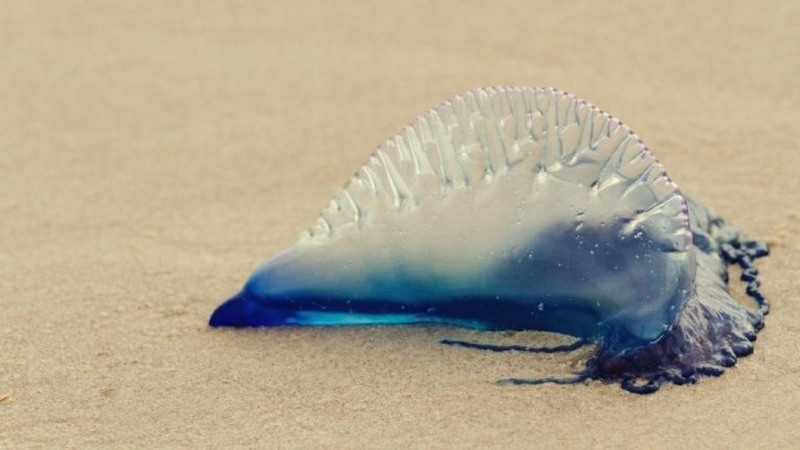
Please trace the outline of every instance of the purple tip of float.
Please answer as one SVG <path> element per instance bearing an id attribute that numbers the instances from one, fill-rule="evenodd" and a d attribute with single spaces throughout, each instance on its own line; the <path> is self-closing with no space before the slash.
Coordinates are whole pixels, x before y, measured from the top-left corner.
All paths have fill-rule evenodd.
<path id="1" fill-rule="evenodd" d="M 209 320 L 210 327 L 221 327 L 225 326 L 238 327 L 259 327 L 285 325 L 286 314 L 282 314 L 278 311 L 266 308 L 257 302 L 252 300 L 245 292 L 240 293 L 223 303 L 214 311 Z"/>

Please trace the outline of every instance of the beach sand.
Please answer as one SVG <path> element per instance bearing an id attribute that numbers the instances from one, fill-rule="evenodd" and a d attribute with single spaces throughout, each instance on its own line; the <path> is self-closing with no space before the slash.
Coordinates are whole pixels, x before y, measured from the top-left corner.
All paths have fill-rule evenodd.
<path id="1" fill-rule="evenodd" d="M 0 14 L 0 448 L 200 448 L 223 447 L 306 448 L 583 448 L 787 448 L 800 446 L 800 297 L 800 225 L 799 2 L 573 2 L 558 6 L 552 2 L 312 2 L 206 1 L 144 2 L 6 1 Z M 236 292 L 256 265 L 291 244 L 378 143 L 422 111 L 465 90 L 486 85 L 553 85 L 581 96 L 623 120 L 645 140 L 679 185 L 753 237 L 770 241 L 773 255 L 759 262 L 764 290 L 774 306 L 754 352 L 720 377 L 689 386 L 667 386 L 652 396 L 633 395 L 612 384 L 518 387 L 494 385 L 497 378 L 568 374 L 581 368 L 588 352 L 563 355 L 495 354 L 439 345 L 441 338 L 526 342 L 545 340 L 539 335 L 490 335 L 446 327 L 236 330 L 207 328 L 208 315 L 223 300 Z"/>

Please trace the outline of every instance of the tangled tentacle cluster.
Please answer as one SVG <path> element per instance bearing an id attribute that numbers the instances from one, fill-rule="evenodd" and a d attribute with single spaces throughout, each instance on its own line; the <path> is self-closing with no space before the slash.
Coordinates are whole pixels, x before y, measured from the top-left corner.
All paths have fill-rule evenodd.
<path id="1" fill-rule="evenodd" d="M 677 385 L 694 384 L 703 376 L 714 377 L 722 375 L 726 368 L 734 366 L 739 358 L 752 354 L 757 333 L 763 328 L 765 315 L 769 313 L 769 302 L 760 288 L 760 282 L 754 260 L 768 255 L 769 250 L 765 242 L 741 239 L 737 230 L 718 218 L 703 221 L 705 211 L 700 211 L 698 226 L 706 226 L 708 234 L 698 233 L 699 248 L 698 257 L 698 281 L 697 292 L 686 304 L 680 318 L 662 338 L 646 346 L 620 353 L 615 351 L 613 341 L 601 341 L 594 356 L 587 361 L 585 370 L 575 376 L 562 378 L 520 379 L 501 380 L 503 383 L 526 384 L 556 383 L 567 384 L 593 379 L 620 383 L 622 388 L 633 393 L 646 394 L 658 391 L 663 384 L 672 383 Z M 746 283 L 746 294 L 755 301 L 757 307 L 751 310 L 731 297 L 728 290 L 728 265 L 738 265 L 742 271 L 740 280 Z M 704 245 L 704 236 L 713 238 Z"/>

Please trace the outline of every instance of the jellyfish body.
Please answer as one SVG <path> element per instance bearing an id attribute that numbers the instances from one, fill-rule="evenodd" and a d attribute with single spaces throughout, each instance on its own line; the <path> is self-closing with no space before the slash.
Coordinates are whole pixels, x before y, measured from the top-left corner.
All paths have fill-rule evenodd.
<path id="1" fill-rule="evenodd" d="M 551 88 L 487 88 L 466 93 L 423 114 L 397 135 L 380 146 L 325 208 L 315 225 L 301 236 L 298 242 L 257 269 L 240 293 L 219 307 L 210 318 L 211 326 L 358 325 L 441 323 L 487 330 L 541 330 L 563 333 L 598 343 L 596 354 L 577 378 L 618 379 L 631 391 L 655 391 L 664 381 L 691 382 L 742 355 L 762 323 L 767 303 L 758 290 L 763 308 L 753 311 L 738 304 L 726 291 L 727 264 L 735 262 L 745 267 L 767 249 L 746 241 L 704 207 L 684 197 L 647 148 L 625 125 L 584 101 Z M 728 316 L 735 326 L 718 326 L 719 315 Z"/>

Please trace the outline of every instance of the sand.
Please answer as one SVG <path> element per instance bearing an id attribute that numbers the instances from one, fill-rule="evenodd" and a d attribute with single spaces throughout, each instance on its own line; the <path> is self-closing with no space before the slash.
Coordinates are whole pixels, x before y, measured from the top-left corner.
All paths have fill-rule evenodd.
<path id="1" fill-rule="evenodd" d="M 308 448 L 471 448 L 689 447 L 789 448 L 800 445 L 799 251 L 800 89 L 800 2 L 569 2 L 395 2 L 278 2 L 243 1 L 109 2 L 5 0 L 0 13 L 0 448 L 202 448 L 221 447 Z M 754 237 L 769 240 L 774 254 L 759 264 L 773 308 L 753 354 L 723 375 L 688 387 L 668 386 L 653 396 L 633 396 L 613 384 L 525 387 L 496 386 L 493 381 L 502 377 L 565 374 L 580 368 L 587 352 L 568 355 L 489 354 L 437 344 L 443 337 L 542 341 L 540 336 L 490 336 L 440 327 L 320 329 L 210 330 L 205 323 L 214 306 L 237 291 L 254 266 L 292 242 L 377 144 L 425 109 L 466 89 L 495 84 L 558 86 L 589 100 L 624 120 L 647 142 L 679 185 Z"/>

